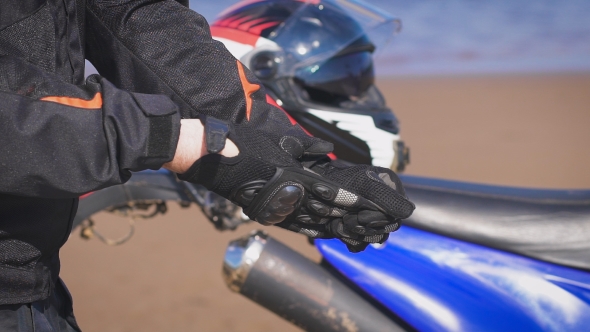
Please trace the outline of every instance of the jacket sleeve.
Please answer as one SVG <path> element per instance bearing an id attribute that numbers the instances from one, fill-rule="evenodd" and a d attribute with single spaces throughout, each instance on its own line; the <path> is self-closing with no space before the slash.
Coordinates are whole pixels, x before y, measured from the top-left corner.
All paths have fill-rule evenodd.
<path id="1" fill-rule="evenodd" d="M 86 23 L 86 55 L 100 73 L 120 87 L 131 91 L 167 95 L 179 106 L 182 116 L 186 118 L 194 118 L 202 114 L 208 115 L 227 120 L 233 120 L 245 103 L 244 88 L 240 80 L 240 74 L 235 59 L 222 43 L 212 39 L 209 26 L 204 17 L 174 0 L 87 0 Z"/>
<path id="2" fill-rule="evenodd" d="M 98 75 L 89 76 L 85 85 L 80 86 L 64 83 L 62 79 L 44 71 L 20 59 L 5 55 L 0 56 L 0 192 L 17 195 L 56 198 L 76 197 L 84 193 L 124 182 L 130 177 L 132 171 L 160 168 L 162 164 L 173 158 L 179 134 L 180 120 L 177 107 L 168 97 L 125 92 Z"/>

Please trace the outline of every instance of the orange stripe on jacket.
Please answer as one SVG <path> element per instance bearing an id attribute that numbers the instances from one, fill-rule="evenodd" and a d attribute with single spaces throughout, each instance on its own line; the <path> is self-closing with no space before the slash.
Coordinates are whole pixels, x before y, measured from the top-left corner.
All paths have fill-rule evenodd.
<path id="1" fill-rule="evenodd" d="M 69 106 L 86 109 L 101 109 L 103 104 L 102 97 L 101 93 L 96 93 L 92 100 L 86 100 L 78 98 L 66 97 L 52 96 L 44 97 L 39 100 L 44 101 L 52 102 L 64 105 Z"/>
<path id="2" fill-rule="evenodd" d="M 252 99 L 251 95 L 260 89 L 260 85 L 250 83 L 247 79 L 242 63 L 239 61 L 237 61 L 238 70 L 240 79 L 242 84 L 245 95 L 246 101 L 246 117 L 249 122 L 252 108 Z"/>

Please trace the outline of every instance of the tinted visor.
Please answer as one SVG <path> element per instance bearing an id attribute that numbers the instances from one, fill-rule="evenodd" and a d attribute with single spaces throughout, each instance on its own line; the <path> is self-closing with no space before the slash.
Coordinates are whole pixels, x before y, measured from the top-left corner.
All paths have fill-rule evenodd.
<path id="1" fill-rule="evenodd" d="M 308 78 L 304 75 L 306 70 L 311 70 L 317 66 L 323 68 L 328 61 L 334 61 L 344 54 L 363 51 L 369 48 L 373 50 L 375 45 L 383 46 L 400 27 L 400 21 L 382 12 L 359 0 L 301 0 L 296 2 L 303 3 L 290 16 L 268 35 L 269 39 L 276 43 L 282 50 L 278 56 L 281 60 L 276 77 L 296 77 L 306 82 Z M 272 2 L 281 4 L 294 2 L 284 0 Z M 347 59 L 342 59 L 345 64 Z"/>
<path id="2" fill-rule="evenodd" d="M 374 75 L 372 55 L 371 51 L 361 51 L 337 56 L 322 63 L 298 69 L 295 75 L 299 82 L 307 89 L 319 90 L 325 92 L 336 95 L 348 97 L 352 96 L 357 97 L 364 93 L 374 82 Z"/>

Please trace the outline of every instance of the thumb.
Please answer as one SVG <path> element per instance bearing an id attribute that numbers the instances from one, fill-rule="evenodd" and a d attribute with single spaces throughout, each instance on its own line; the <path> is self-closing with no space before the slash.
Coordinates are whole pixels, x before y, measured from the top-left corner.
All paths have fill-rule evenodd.
<path id="1" fill-rule="evenodd" d="M 283 136 L 279 143 L 281 148 L 292 156 L 293 158 L 298 159 L 304 156 L 308 157 L 312 156 L 325 156 L 333 151 L 333 144 L 318 138 L 307 136 L 309 137 Z"/>

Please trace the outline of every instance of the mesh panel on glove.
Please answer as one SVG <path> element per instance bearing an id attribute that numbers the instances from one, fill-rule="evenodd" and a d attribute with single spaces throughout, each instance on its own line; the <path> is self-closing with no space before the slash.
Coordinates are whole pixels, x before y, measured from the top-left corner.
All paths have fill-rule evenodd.
<path id="1" fill-rule="evenodd" d="M 405 218 L 409 217 L 415 208 L 413 204 L 406 199 L 404 190 L 400 180 L 392 171 L 384 168 L 366 165 L 361 165 L 349 166 L 343 163 L 337 161 L 333 161 L 325 165 L 320 165 L 311 168 L 328 179 L 341 185 L 344 189 L 370 200 L 375 203 L 389 215 L 400 218 Z"/>

